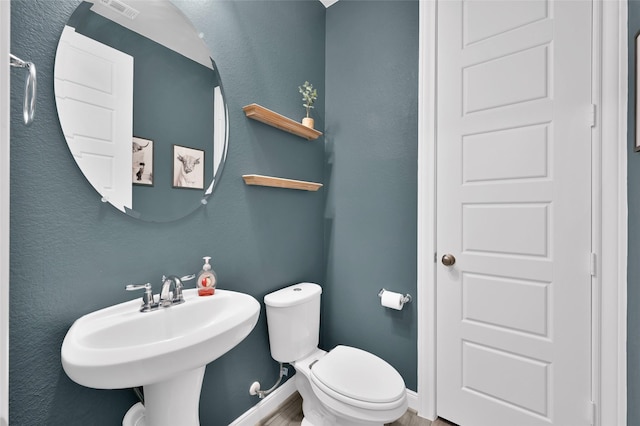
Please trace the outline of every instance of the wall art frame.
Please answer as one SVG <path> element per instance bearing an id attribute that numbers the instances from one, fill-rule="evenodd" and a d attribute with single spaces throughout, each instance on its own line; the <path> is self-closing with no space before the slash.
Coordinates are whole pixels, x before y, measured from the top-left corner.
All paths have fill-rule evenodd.
<path id="1" fill-rule="evenodd" d="M 154 141 L 149 139 L 142 138 L 134 136 L 132 142 L 132 184 L 146 186 L 154 186 Z"/>
<path id="2" fill-rule="evenodd" d="M 173 187 L 178 188 L 195 189 L 204 190 L 204 184 L 205 151 L 197 149 L 173 144 Z"/>

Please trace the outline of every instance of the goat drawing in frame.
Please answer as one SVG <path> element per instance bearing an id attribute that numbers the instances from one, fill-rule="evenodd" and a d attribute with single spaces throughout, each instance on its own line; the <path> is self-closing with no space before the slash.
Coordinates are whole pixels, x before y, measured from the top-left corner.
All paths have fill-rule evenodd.
<path id="1" fill-rule="evenodd" d="M 173 187 L 178 188 L 204 189 L 204 183 L 205 153 L 203 150 L 174 145 L 174 156 Z"/>

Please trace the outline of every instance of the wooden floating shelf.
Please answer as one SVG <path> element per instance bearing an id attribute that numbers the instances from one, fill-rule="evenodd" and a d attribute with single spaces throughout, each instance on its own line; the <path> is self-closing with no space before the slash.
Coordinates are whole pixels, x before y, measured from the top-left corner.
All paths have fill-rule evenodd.
<path id="1" fill-rule="evenodd" d="M 289 179 L 267 176 L 252 174 L 242 176 L 246 185 L 253 185 L 300 190 L 312 191 L 316 191 L 324 185 L 319 183 Z"/>
<path id="2" fill-rule="evenodd" d="M 322 132 L 305 126 L 300 123 L 268 109 L 257 104 L 253 103 L 242 108 L 247 117 L 261 122 L 284 131 L 291 133 L 308 140 L 314 140 L 321 136 Z"/>

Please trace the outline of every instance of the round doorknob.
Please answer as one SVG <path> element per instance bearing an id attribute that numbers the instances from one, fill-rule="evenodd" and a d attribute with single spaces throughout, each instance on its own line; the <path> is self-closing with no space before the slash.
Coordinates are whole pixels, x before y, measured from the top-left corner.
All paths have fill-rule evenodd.
<path id="1" fill-rule="evenodd" d="M 441 260 L 443 265 L 447 266 L 451 266 L 454 265 L 456 261 L 455 257 L 451 254 L 444 254 Z"/>

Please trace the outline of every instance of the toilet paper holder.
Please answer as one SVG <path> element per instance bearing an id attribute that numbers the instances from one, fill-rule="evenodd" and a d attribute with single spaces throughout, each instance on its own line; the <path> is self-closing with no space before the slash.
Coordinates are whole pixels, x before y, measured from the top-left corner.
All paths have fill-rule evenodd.
<path id="1" fill-rule="evenodd" d="M 401 302 L 403 305 L 412 301 L 412 297 L 410 294 L 406 294 L 402 296 Z M 381 288 L 378 294 L 379 299 L 380 298 L 382 298 L 383 293 L 388 290 L 384 289 L 386 288 Z"/>

